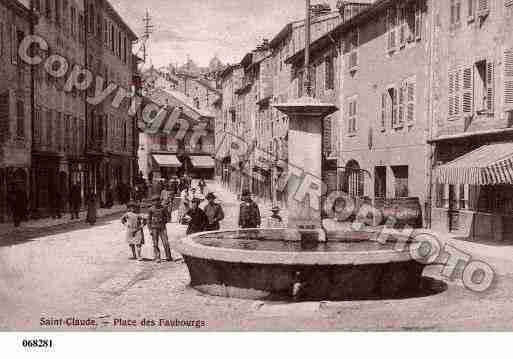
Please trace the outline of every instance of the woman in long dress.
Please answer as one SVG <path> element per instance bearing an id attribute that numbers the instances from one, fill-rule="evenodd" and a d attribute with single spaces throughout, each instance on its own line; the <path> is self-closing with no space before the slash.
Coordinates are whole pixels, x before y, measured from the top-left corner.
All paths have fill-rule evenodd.
<path id="1" fill-rule="evenodd" d="M 132 254 L 132 259 L 142 261 L 142 246 L 145 244 L 143 230 L 145 224 L 145 220 L 140 214 L 136 203 L 130 202 L 127 207 L 128 207 L 128 211 L 121 219 L 121 221 L 126 228 L 126 240 L 131 250 Z"/>

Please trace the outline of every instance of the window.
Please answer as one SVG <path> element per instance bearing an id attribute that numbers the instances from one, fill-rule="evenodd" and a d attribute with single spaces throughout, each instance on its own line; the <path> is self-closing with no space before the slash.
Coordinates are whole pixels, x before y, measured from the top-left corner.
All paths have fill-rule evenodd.
<path id="1" fill-rule="evenodd" d="M 114 52 L 115 50 L 115 30 L 114 25 L 111 24 L 110 39 L 110 43 L 111 51 Z"/>
<path id="2" fill-rule="evenodd" d="M 55 3 L 55 21 L 57 25 L 60 25 L 61 21 L 61 9 L 60 0 L 55 0 L 54 5 Z"/>
<path id="3" fill-rule="evenodd" d="M 467 20 L 470 22 L 474 20 L 475 18 L 475 0 L 467 0 Z"/>
<path id="4" fill-rule="evenodd" d="M 34 128 L 34 142 L 38 147 L 41 143 L 41 116 L 42 110 L 39 106 L 35 108 Z"/>
<path id="5" fill-rule="evenodd" d="M 25 108 L 24 101 L 20 100 L 17 100 L 16 106 L 17 110 L 17 137 L 20 138 L 24 138 L 25 136 Z"/>
<path id="6" fill-rule="evenodd" d="M 460 23 L 461 17 L 461 0 L 450 0 L 450 21 L 451 25 L 456 25 Z"/>
<path id="7" fill-rule="evenodd" d="M 46 0 L 45 3 L 45 14 L 48 20 L 51 20 L 51 2 L 50 0 Z"/>
<path id="8" fill-rule="evenodd" d="M 406 114 L 406 120 L 409 125 L 415 124 L 416 116 L 416 80 L 412 79 L 407 80 L 405 88 L 406 92 L 405 96 L 406 96 L 405 108 Z"/>
<path id="9" fill-rule="evenodd" d="M 493 114 L 494 112 L 494 101 L 495 103 L 494 94 L 494 84 L 495 80 L 494 75 L 494 63 L 486 60 L 476 62 L 475 69 L 476 73 L 475 77 L 476 85 L 475 83 L 476 102 L 477 110 L 480 114 L 484 113 Z"/>
<path id="10" fill-rule="evenodd" d="M 457 69 L 450 72 L 448 78 L 449 89 L 448 108 L 448 112 L 449 118 L 453 118 L 459 116 L 460 112 L 460 106 L 461 100 L 460 102 L 461 95 L 460 90 L 460 86 L 462 74 L 460 69 Z"/>
<path id="11" fill-rule="evenodd" d="M 389 105 L 391 124 L 392 128 L 398 128 L 400 125 L 398 119 L 398 89 L 394 87 L 387 89 L 388 97 L 388 99 L 390 106 Z"/>
<path id="12" fill-rule="evenodd" d="M 478 6 L 478 13 L 480 17 L 484 17 L 488 15 L 490 11 L 490 3 L 489 5 L 490 0 L 477 0 L 479 1 Z"/>
<path id="13" fill-rule="evenodd" d="M 102 16 L 99 12 L 97 15 L 96 28 L 97 26 L 96 32 L 96 36 L 100 39 L 102 38 L 103 30 L 103 23 Z"/>
<path id="14" fill-rule="evenodd" d="M 348 105 L 348 133 L 351 134 L 355 134 L 357 131 L 357 101 L 356 99 L 350 99 Z"/>
<path id="15" fill-rule="evenodd" d="M 334 89 L 335 86 L 334 81 L 335 73 L 334 75 L 335 70 L 334 65 L 334 58 L 332 54 L 329 54 L 325 59 L 325 88 L 326 90 L 330 90 Z"/>
<path id="16" fill-rule="evenodd" d="M 330 154 L 333 151 L 332 146 L 332 118 L 329 116 L 322 121 L 324 121 L 323 134 L 323 141 L 324 153 Z"/>
<path id="17" fill-rule="evenodd" d="M 81 13 L 78 17 L 78 32 L 79 40 L 82 44 L 83 43 L 85 39 L 84 36 L 84 17 Z"/>
<path id="18" fill-rule="evenodd" d="M 297 78 L 297 86 L 298 86 L 297 90 L 298 96 L 299 98 L 303 96 L 304 82 L 303 76 L 304 72 L 302 71 L 298 71 Z"/>
<path id="19" fill-rule="evenodd" d="M 11 63 L 15 65 L 18 64 L 18 58 L 17 43 L 18 45 L 17 37 L 18 33 L 16 25 L 12 25 L 11 28 Z"/>
<path id="20" fill-rule="evenodd" d="M 375 198 L 386 198 L 387 190 L 387 167 L 378 166 L 380 167 L 375 167 Z"/>
<path id="21" fill-rule="evenodd" d="M 355 71 L 358 65 L 358 55 L 357 50 L 359 42 L 359 36 L 358 29 L 355 29 L 349 33 L 348 38 L 346 44 L 346 53 L 348 53 L 349 54 L 348 67 L 350 71 Z"/>
<path id="22" fill-rule="evenodd" d="M 104 46 L 108 48 L 109 34 L 109 29 L 107 20 L 104 20 L 104 25 L 103 23 L 104 29 L 104 37 L 103 42 L 104 40 Z"/>
<path id="23" fill-rule="evenodd" d="M 397 38 L 397 11 L 395 7 L 391 7 L 387 9 L 387 17 L 386 21 L 387 29 L 387 52 L 392 52 L 396 50 L 397 42 L 396 44 Z"/>
<path id="24" fill-rule="evenodd" d="M 392 168 L 395 180 L 394 186 L 395 184 L 395 194 L 396 198 L 404 198 L 409 197 L 409 166 L 396 166 Z"/>
<path id="25" fill-rule="evenodd" d="M 93 5 L 91 4 L 89 8 L 89 15 L 88 13 L 89 20 L 89 33 L 90 33 L 94 34 L 95 30 L 95 10 Z"/>

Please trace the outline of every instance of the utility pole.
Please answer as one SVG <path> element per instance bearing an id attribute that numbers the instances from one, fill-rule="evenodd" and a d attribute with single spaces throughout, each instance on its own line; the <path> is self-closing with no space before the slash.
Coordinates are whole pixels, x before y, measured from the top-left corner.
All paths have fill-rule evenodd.
<path id="1" fill-rule="evenodd" d="M 310 61 L 310 52 L 311 30 L 311 0 L 306 0 L 306 6 L 305 29 L 305 62 L 304 66 L 305 76 L 305 92 L 307 97 L 311 97 L 311 84 Z"/>
<path id="2" fill-rule="evenodd" d="M 143 19 L 144 26 L 143 41 L 143 57 L 144 63 L 146 63 L 149 51 L 148 50 L 149 38 L 152 33 L 153 35 L 154 25 L 152 24 L 152 20 L 149 13 L 149 10 L 146 10 L 146 14 L 144 18 Z"/>

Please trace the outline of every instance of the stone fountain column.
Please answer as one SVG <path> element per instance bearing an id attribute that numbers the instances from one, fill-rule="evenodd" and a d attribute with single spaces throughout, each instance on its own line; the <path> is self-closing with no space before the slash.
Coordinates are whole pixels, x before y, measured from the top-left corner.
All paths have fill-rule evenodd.
<path id="1" fill-rule="evenodd" d="M 274 106 L 289 117 L 288 160 L 288 171 L 287 175 L 289 224 L 289 228 L 294 229 L 312 231 L 318 231 L 322 229 L 321 206 L 322 182 L 323 118 L 339 110 L 335 105 L 319 101 L 311 97 L 303 97 L 287 103 L 275 104 Z"/>

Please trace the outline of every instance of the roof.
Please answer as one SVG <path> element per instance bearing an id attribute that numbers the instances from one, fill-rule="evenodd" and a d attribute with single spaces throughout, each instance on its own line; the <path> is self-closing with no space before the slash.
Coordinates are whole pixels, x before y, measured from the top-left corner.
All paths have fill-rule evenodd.
<path id="1" fill-rule="evenodd" d="M 121 25 L 125 29 L 132 38 L 132 40 L 136 40 L 139 38 L 138 37 L 128 25 L 110 3 L 108 0 L 103 0 L 104 3 L 107 11 L 111 12 L 110 13 L 120 26 Z"/>
<path id="2" fill-rule="evenodd" d="M 166 106 L 183 107 L 185 115 L 193 119 L 198 120 L 203 120 L 207 118 L 214 118 L 215 116 L 208 111 L 201 109 L 197 109 L 194 105 L 192 99 L 188 97 L 184 94 L 177 91 L 160 89 L 156 89 L 150 92 L 146 97 L 150 100 L 156 104 L 160 106 Z"/>
<path id="3" fill-rule="evenodd" d="M 356 26 L 374 18 L 375 14 L 381 11 L 388 6 L 388 5 L 397 0 L 378 0 L 374 3 L 369 5 L 369 7 L 361 12 L 340 24 L 331 31 L 311 43 L 311 50 L 314 51 L 324 48 L 333 42 L 331 39 L 335 39 L 351 30 Z M 298 61 L 304 57 L 304 48 L 285 60 L 286 63 L 293 63 Z"/>
<path id="4" fill-rule="evenodd" d="M 288 23 L 270 42 L 270 47 L 275 48 L 276 47 L 292 33 L 292 23 Z"/>
<path id="5" fill-rule="evenodd" d="M 27 0 L 0 0 L 0 3 L 2 3 L 6 6 L 17 12 L 19 15 L 26 16 L 29 18 L 31 13 L 30 8 L 30 2 Z"/>
<path id="6" fill-rule="evenodd" d="M 253 53 L 251 52 L 249 53 L 247 53 L 241 61 L 240 63 L 242 67 L 246 67 L 250 65 L 252 65 L 251 64 L 253 60 Z"/>

